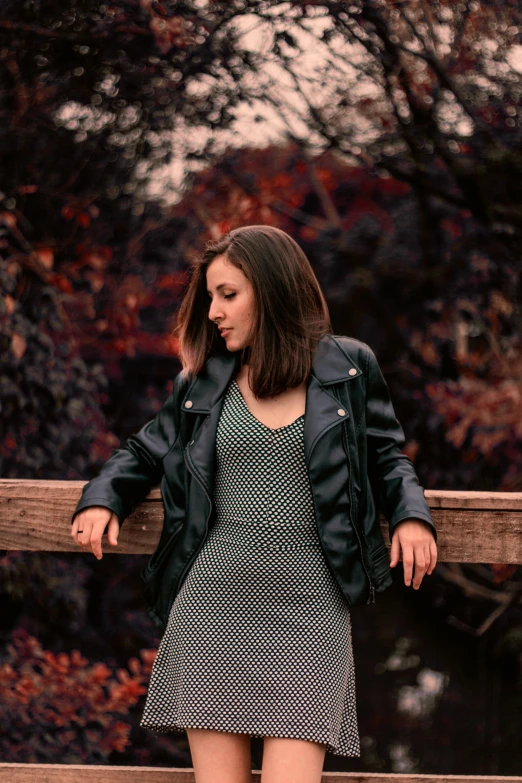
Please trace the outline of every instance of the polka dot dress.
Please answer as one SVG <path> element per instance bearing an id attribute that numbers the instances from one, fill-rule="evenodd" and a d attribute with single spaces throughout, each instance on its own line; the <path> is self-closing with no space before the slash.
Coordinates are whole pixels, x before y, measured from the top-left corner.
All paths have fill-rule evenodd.
<path id="1" fill-rule="evenodd" d="M 314 516 L 313 500 L 304 457 L 303 439 L 304 415 L 285 426 L 273 430 L 260 422 L 248 408 L 235 379 L 227 389 L 217 431 L 217 461 L 214 494 L 217 518 L 175 598 L 152 670 L 141 726 L 162 733 L 190 726 L 259 736 L 285 737 L 325 743 L 329 752 L 344 756 L 360 756 L 350 612 L 324 558 Z"/>

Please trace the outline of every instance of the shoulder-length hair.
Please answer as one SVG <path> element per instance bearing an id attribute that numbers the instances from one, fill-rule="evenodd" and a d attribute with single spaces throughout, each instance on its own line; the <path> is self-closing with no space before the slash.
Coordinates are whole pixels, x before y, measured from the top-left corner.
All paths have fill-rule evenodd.
<path id="1" fill-rule="evenodd" d="M 208 317 L 210 299 L 207 289 L 206 271 L 211 262 L 218 256 L 223 256 L 230 263 L 240 269 L 252 285 L 254 293 L 253 331 L 249 346 L 241 351 L 241 362 L 249 364 L 249 381 L 253 394 L 258 398 L 274 396 L 307 381 L 311 371 L 317 342 L 323 335 L 333 333 L 327 304 L 309 260 L 298 244 L 283 230 L 267 225 L 251 225 L 234 229 L 219 239 L 207 242 L 203 253 L 193 261 L 190 281 L 179 307 L 174 335 L 178 337 L 182 372 L 186 375 L 199 373 L 212 355 L 227 353 L 225 340 L 220 335 L 216 326 Z"/>

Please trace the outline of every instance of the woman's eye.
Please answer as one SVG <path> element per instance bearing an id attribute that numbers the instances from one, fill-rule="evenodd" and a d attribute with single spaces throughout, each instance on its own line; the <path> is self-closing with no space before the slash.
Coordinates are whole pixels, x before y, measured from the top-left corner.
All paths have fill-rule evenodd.
<path id="1" fill-rule="evenodd" d="M 229 299 L 235 296 L 236 294 L 235 292 L 227 295 L 223 295 L 225 299 Z M 208 294 L 207 293 L 208 300 L 211 302 L 213 298 L 212 295 Z"/>

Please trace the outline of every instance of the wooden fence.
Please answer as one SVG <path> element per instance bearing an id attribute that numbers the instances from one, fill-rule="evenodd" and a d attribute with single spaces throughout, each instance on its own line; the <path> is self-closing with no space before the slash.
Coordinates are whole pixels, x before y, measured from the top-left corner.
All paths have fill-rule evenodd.
<path id="1" fill-rule="evenodd" d="M 123 767 L 97 765 L 11 764 L 0 764 L 0 781 L 7 783 L 139 783 L 195 783 L 192 769 L 136 767 L 129 766 Z M 323 772 L 321 783 L 520 783 L 522 778 L 515 776 L 463 776 L 451 775 L 439 776 L 424 774 L 374 773 L 353 773 Z M 261 783 L 261 775 L 259 770 L 253 770 L 253 783 Z"/>
<path id="2" fill-rule="evenodd" d="M 425 495 L 438 531 L 438 563 L 473 563 L 522 564 L 522 493 L 503 493 L 426 490 Z M 67 552 L 84 551 L 76 546 L 70 535 L 71 519 L 85 481 L 47 481 L 0 479 L 0 550 Z M 125 783 L 140 778 L 145 783 L 194 783 L 193 769 L 106 766 L 100 765 L 0 764 L 0 783 Z M 117 547 L 112 547 L 104 537 L 102 543 L 104 554 L 152 554 L 160 535 L 163 518 L 163 508 L 159 489 L 154 489 L 122 526 Z M 324 772 L 322 779 L 324 783 L 378 783 L 385 780 L 395 780 L 399 783 L 448 783 L 452 782 L 471 783 L 522 782 L 522 777 L 429 775 L 374 773 L 344 773 Z M 522 600 L 520 590 L 502 593 L 501 604 Z M 385 541 L 389 542 L 387 520 L 380 518 Z M 260 770 L 253 770 L 253 783 L 260 783 Z M 506 607 L 499 606 L 496 612 Z"/>

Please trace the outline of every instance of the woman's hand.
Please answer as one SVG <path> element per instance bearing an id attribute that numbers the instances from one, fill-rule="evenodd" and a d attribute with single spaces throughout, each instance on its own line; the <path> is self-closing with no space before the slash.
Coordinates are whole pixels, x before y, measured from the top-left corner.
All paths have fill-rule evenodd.
<path id="1" fill-rule="evenodd" d="M 409 586 L 411 582 L 413 566 L 415 565 L 415 572 L 413 585 L 414 589 L 419 589 L 424 573 L 430 575 L 435 567 L 437 559 L 437 546 L 433 535 L 425 523 L 411 518 L 400 522 L 395 529 L 392 537 L 390 566 L 395 567 L 399 561 L 400 550 L 402 546 L 402 555 L 405 585 Z"/>
<path id="2" fill-rule="evenodd" d="M 102 551 L 101 540 L 107 526 L 109 527 L 107 531 L 109 543 L 114 546 L 118 544 L 119 520 L 116 514 L 106 507 L 100 506 L 91 506 L 78 513 L 73 522 L 71 532 L 72 537 L 76 544 L 93 552 L 97 559 L 102 559 Z"/>

